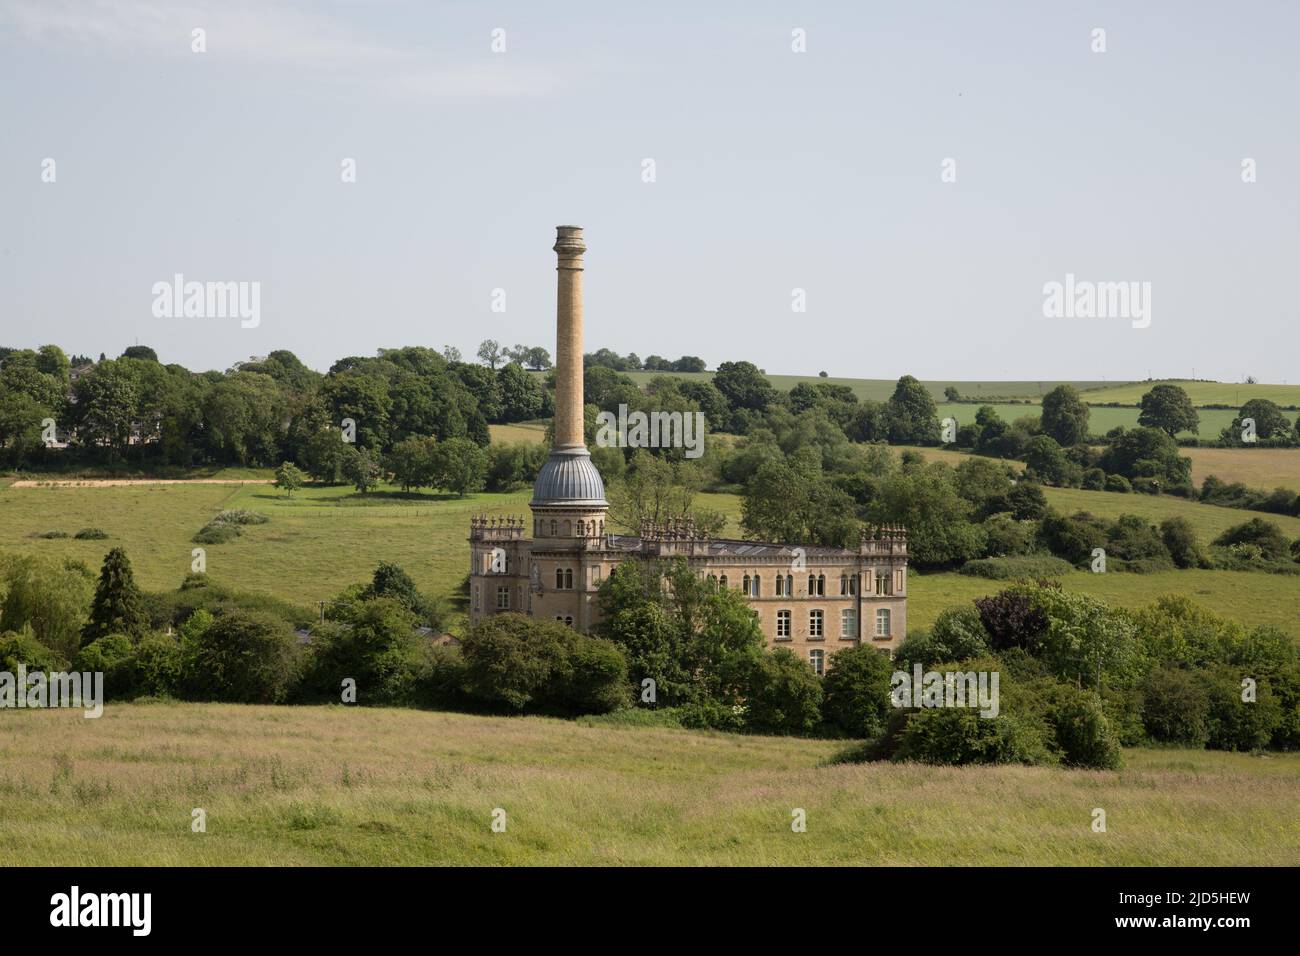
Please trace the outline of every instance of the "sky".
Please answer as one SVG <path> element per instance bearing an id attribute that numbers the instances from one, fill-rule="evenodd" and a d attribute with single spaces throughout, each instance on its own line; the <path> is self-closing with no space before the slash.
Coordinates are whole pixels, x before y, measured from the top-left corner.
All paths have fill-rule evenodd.
<path id="1" fill-rule="evenodd" d="M 559 3 L 0 0 L 0 345 L 26 348 L 53 341 L 70 353 L 115 355 L 136 342 L 193 369 L 219 368 L 283 347 L 322 371 L 339 357 L 406 345 L 455 346 L 471 357 L 482 338 L 554 348 L 555 225 L 586 228 L 586 349 L 754 362 L 769 372 L 870 378 L 1119 380 L 1178 377 L 1295 382 L 1300 323 L 1300 3 L 1286 2 L 753 2 Z M 186 281 L 258 284 L 258 321 L 160 308 L 154 284 Z M 1145 314 L 1045 314 L 1048 286 L 1136 282 Z"/>

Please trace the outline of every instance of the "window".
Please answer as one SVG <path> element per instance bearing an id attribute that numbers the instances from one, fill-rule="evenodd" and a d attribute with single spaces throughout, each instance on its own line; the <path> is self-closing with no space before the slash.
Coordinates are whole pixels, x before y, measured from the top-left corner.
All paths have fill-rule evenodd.
<path id="1" fill-rule="evenodd" d="M 570 591 L 573 587 L 573 573 L 572 569 L 565 568 L 564 571 L 564 588 Z"/>
<path id="2" fill-rule="evenodd" d="M 720 577 L 719 581 L 719 585 L 721 589 L 726 589 L 728 584 L 728 579 L 725 574 Z"/>
<path id="3" fill-rule="evenodd" d="M 573 619 L 571 616 L 567 616 L 563 619 L 566 625 L 572 627 L 573 623 Z"/>
<path id="4" fill-rule="evenodd" d="M 823 649 L 817 648 L 809 650 L 809 660 L 812 667 L 816 674 L 820 676 L 824 675 L 825 663 L 825 653 Z"/>
<path id="5" fill-rule="evenodd" d="M 784 577 L 780 575 L 776 576 L 775 592 L 776 596 L 784 596 Z"/>
<path id="6" fill-rule="evenodd" d="M 822 639 L 824 636 L 824 612 L 820 609 L 816 609 L 809 612 L 809 635 L 811 639 Z"/>
<path id="7" fill-rule="evenodd" d="M 780 610 L 777 612 L 776 625 L 776 635 L 777 639 L 790 639 L 791 635 L 791 610 Z"/>
<path id="8" fill-rule="evenodd" d="M 857 595 L 857 574 L 849 576 L 849 595 Z"/>
<path id="9" fill-rule="evenodd" d="M 841 610 L 841 637 L 845 639 L 856 637 L 856 612 L 854 608 L 845 608 Z"/>
<path id="10" fill-rule="evenodd" d="M 848 576 L 843 574 L 842 573 L 840 580 L 840 595 L 848 595 Z"/>
<path id="11" fill-rule="evenodd" d="M 889 609 L 878 609 L 876 613 L 876 637 L 890 637 L 890 617 L 891 613 Z"/>
<path id="12" fill-rule="evenodd" d="M 881 571 L 876 573 L 876 586 L 875 593 L 878 595 L 887 595 L 892 594 L 892 589 L 890 586 L 890 576 L 885 572 Z"/>
<path id="13" fill-rule="evenodd" d="M 819 574 L 817 578 L 817 590 L 816 592 L 818 596 L 825 596 L 825 574 Z"/>
<path id="14" fill-rule="evenodd" d="M 785 590 L 786 596 L 794 596 L 793 583 L 793 576 L 788 574 L 785 578 Z"/>
<path id="15" fill-rule="evenodd" d="M 761 579 L 759 575 L 756 574 L 753 579 L 753 585 L 751 593 L 752 597 L 760 597 L 761 595 L 760 583 Z"/>
<path id="16" fill-rule="evenodd" d="M 556 568 L 556 590 L 569 590 L 573 589 L 573 573 L 571 568 Z"/>
<path id="17" fill-rule="evenodd" d="M 745 574 L 742 580 L 742 593 L 747 596 L 749 596 L 751 592 L 751 588 L 752 578 L 747 574 Z"/>
<path id="18" fill-rule="evenodd" d="M 557 535 L 557 521 L 553 519 L 550 523 L 550 535 L 553 537 Z"/>
<path id="19" fill-rule="evenodd" d="M 895 571 L 894 577 L 895 581 L 894 586 L 895 593 L 902 593 L 904 589 L 904 572 L 901 568 Z"/>
<path id="20" fill-rule="evenodd" d="M 556 615 L 555 620 L 559 622 L 563 623 L 568 626 L 572 626 L 573 622 L 573 618 L 569 616 Z"/>
<path id="21" fill-rule="evenodd" d="M 597 566 L 592 569 L 592 580 L 594 585 L 598 586 L 601 582 L 601 568 Z"/>
<path id="22" fill-rule="evenodd" d="M 808 578 L 808 587 L 807 594 L 812 597 L 816 592 L 816 576 L 810 574 Z"/>
<path id="23" fill-rule="evenodd" d="M 510 610 L 510 590 L 508 586 L 502 586 L 497 588 L 497 599 L 496 606 L 498 610 Z"/>

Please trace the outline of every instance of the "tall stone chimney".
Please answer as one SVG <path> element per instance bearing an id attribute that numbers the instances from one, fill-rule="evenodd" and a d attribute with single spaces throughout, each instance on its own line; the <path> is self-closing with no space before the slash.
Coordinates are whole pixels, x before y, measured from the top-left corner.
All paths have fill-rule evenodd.
<path id="1" fill-rule="evenodd" d="M 583 255 L 586 250 L 581 226 L 558 226 L 554 250 L 558 255 L 557 313 L 556 394 L 554 441 L 556 449 L 584 446 L 583 386 Z"/>
<path id="2" fill-rule="evenodd" d="M 536 480 L 531 506 L 535 509 L 565 509 L 580 508 L 587 514 L 593 509 L 607 509 L 602 478 L 590 458 L 584 439 L 583 363 L 583 256 L 586 250 L 581 226 L 558 226 L 554 250 L 558 256 L 556 382 L 554 439 L 551 451 Z"/>

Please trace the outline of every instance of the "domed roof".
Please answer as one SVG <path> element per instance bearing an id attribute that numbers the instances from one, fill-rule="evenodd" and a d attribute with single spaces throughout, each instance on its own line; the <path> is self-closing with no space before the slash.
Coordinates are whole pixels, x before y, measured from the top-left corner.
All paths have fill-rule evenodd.
<path id="1" fill-rule="evenodd" d="M 553 449 L 535 481 L 531 507 L 562 506 L 607 507 L 603 481 L 586 448 L 580 447 Z"/>

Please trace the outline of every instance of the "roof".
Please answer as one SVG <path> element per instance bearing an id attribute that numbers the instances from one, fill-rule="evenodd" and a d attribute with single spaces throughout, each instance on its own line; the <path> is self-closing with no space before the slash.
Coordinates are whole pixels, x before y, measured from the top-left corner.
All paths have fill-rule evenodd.
<path id="1" fill-rule="evenodd" d="M 586 448 L 581 446 L 553 449 L 538 475 L 533 491 L 531 507 L 561 506 L 566 507 L 608 507 L 603 481 Z"/>

